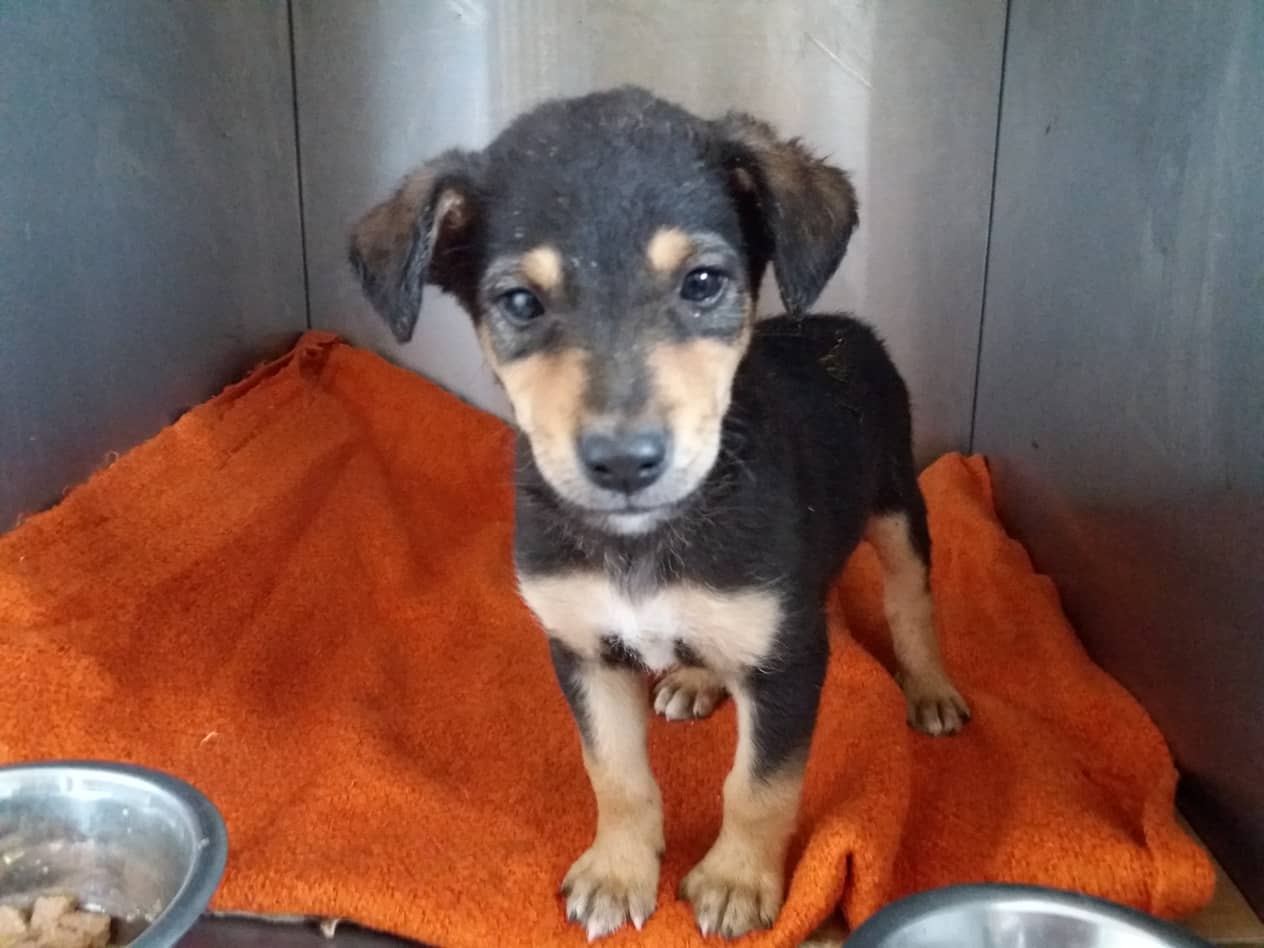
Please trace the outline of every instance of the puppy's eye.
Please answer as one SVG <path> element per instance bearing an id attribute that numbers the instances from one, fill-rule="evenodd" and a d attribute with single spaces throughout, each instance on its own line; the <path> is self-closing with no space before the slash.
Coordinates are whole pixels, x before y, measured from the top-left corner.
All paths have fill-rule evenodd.
<path id="1" fill-rule="evenodd" d="M 497 300 L 497 304 L 508 320 L 513 324 L 520 327 L 525 326 L 542 314 L 544 310 L 543 306 L 535 295 L 526 289 L 519 288 L 503 293 Z"/>
<path id="2" fill-rule="evenodd" d="M 691 303 L 700 304 L 711 303 L 718 299 L 728 283 L 728 276 L 720 270 L 708 266 L 692 270 L 685 276 L 680 289 L 681 298 Z"/>

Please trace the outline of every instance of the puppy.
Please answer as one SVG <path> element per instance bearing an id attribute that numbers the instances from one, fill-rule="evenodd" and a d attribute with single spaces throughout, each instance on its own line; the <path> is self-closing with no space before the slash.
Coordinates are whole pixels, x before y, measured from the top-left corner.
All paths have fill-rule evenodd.
<path id="1" fill-rule="evenodd" d="M 567 914 L 594 938 L 645 920 L 654 911 L 664 837 L 660 794 L 647 759 L 648 678 L 654 675 L 654 709 L 672 720 L 707 716 L 726 692 L 736 704 L 739 744 L 724 790 L 719 838 L 680 886 L 702 932 L 734 937 L 773 923 L 782 904 L 785 860 L 828 657 L 825 601 L 831 582 L 863 536 L 875 545 L 884 572 L 886 610 L 912 725 L 932 735 L 956 732 L 970 714 L 939 659 L 928 584 L 930 544 L 924 503 L 915 478 L 907 390 L 879 340 L 863 325 L 845 316 L 803 316 L 835 272 L 858 221 L 856 198 L 847 176 L 743 113 L 704 121 L 639 89 L 625 88 L 542 105 L 517 119 L 484 152 L 448 151 L 420 168 L 355 226 L 349 256 L 368 298 L 403 342 L 411 338 L 426 283 L 452 294 L 468 312 L 518 422 L 515 558 L 521 593 L 548 636 L 556 676 L 575 717 L 598 811 L 595 839 L 563 882 Z M 756 321 L 756 293 L 771 262 L 788 316 Z"/>

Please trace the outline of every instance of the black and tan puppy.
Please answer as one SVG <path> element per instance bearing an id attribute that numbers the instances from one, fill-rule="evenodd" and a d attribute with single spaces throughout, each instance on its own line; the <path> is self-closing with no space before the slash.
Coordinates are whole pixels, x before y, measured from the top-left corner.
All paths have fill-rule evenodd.
<path id="1" fill-rule="evenodd" d="M 824 602 L 830 582 L 863 536 L 875 544 L 885 575 L 885 603 L 912 725 L 933 735 L 958 731 L 969 714 L 938 655 L 928 584 L 930 541 L 912 458 L 907 390 L 878 339 L 864 325 L 842 316 L 803 316 L 836 269 L 859 217 L 848 177 L 744 114 L 704 121 L 639 89 L 622 89 L 542 105 L 515 121 L 484 152 L 447 152 L 419 169 L 356 226 L 349 252 L 368 296 L 402 341 L 412 334 L 426 282 L 453 294 L 471 314 L 490 364 L 509 395 L 519 428 L 515 554 L 521 592 L 549 637 L 557 677 L 575 715 L 598 810 L 595 840 L 565 876 L 567 913 L 594 937 L 644 921 L 655 907 L 663 833 L 660 795 L 647 759 L 648 675 L 656 676 L 653 707 L 671 719 L 706 716 L 726 691 L 736 704 L 739 735 L 718 840 L 681 886 L 703 932 L 734 936 L 773 923 L 782 902 L 785 860 L 828 655 Z M 756 321 L 756 291 L 770 261 L 790 316 Z"/>

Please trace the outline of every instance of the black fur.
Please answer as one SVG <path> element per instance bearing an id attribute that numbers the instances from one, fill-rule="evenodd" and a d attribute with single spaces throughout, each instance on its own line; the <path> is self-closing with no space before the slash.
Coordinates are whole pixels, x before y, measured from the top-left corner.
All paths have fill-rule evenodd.
<path id="1" fill-rule="evenodd" d="M 586 743 L 591 740 L 591 727 L 583 693 L 581 661 L 578 655 L 563 643 L 550 637 L 549 642 L 550 655 L 559 686 L 570 708 L 582 738 Z"/>
<path id="2" fill-rule="evenodd" d="M 763 778 L 773 775 L 792 759 L 800 759 L 806 754 L 814 728 L 829 652 L 824 616 L 809 609 L 805 613 L 789 617 L 783 631 L 776 663 L 749 672 L 747 684 L 754 706 L 754 743 L 756 754 L 756 775 Z"/>
<path id="3" fill-rule="evenodd" d="M 678 664 L 685 667 L 703 667 L 704 664 L 700 657 L 693 648 L 683 641 L 678 641 L 674 643 L 674 654 Z"/>
<path id="4" fill-rule="evenodd" d="M 482 216 L 474 211 L 482 199 L 476 181 L 482 174 L 482 156 L 452 149 L 433 160 L 414 176 L 415 203 L 411 200 L 381 223 L 392 230 L 392 240 L 375 244 L 353 240 L 348 249 L 348 261 L 360 281 L 366 296 L 386 321 L 399 342 L 407 342 L 413 336 L 426 282 L 436 285 L 458 297 L 468 308 L 476 303 L 470 289 L 483 262 Z M 459 212 L 438 213 L 445 197 L 451 205 L 459 205 Z M 394 202 L 385 202 L 374 213 L 386 212 Z M 410 186 L 406 183 L 400 188 L 400 195 Z"/>
<path id="5" fill-rule="evenodd" d="M 601 643 L 601 658 L 606 664 L 616 667 L 622 667 L 640 671 L 647 670 L 641 655 L 620 638 L 614 635 L 609 635 L 604 637 Z"/>

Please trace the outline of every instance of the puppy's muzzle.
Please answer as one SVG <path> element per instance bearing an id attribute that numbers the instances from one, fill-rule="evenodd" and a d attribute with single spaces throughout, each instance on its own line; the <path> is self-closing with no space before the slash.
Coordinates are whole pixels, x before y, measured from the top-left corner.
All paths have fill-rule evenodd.
<path id="1" fill-rule="evenodd" d="M 585 475 L 596 486 L 605 490 L 631 495 L 648 487 L 657 481 L 668 468 L 671 449 L 670 436 L 660 429 L 642 429 L 620 433 L 587 432 L 579 436 L 577 450 Z"/>

